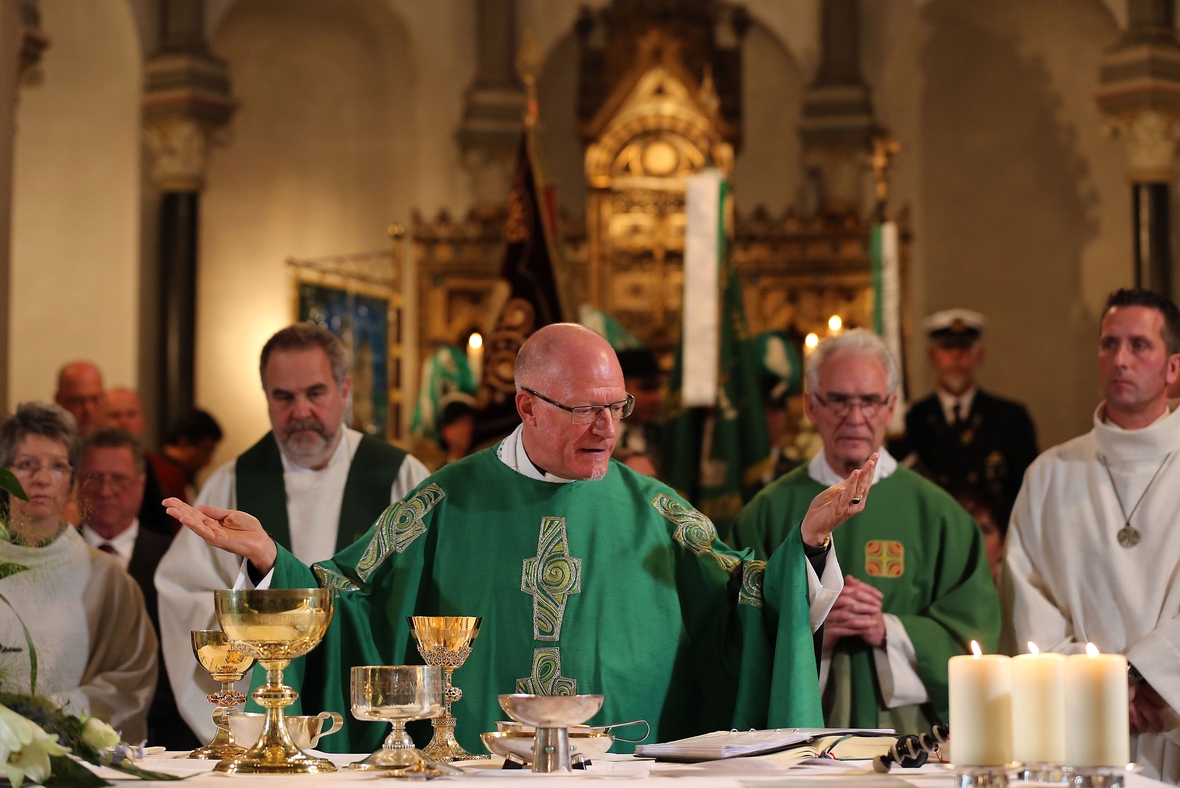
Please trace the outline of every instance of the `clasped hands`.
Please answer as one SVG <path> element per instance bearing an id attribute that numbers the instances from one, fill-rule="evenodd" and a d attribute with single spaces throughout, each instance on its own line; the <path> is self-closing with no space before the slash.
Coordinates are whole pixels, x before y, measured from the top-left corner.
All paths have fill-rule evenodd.
<path id="1" fill-rule="evenodd" d="M 206 505 L 192 506 L 176 498 L 169 498 L 162 501 L 167 513 L 192 531 L 210 545 L 238 555 L 250 561 L 264 575 L 273 568 L 277 557 L 277 549 L 273 540 L 255 517 L 244 512 L 228 510 Z"/>
<path id="2" fill-rule="evenodd" d="M 1165 727 L 1161 715 L 1162 711 L 1167 708 L 1167 703 L 1149 683 L 1144 681 L 1129 683 L 1129 717 L 1131 732 L 1159 732 Z"/>

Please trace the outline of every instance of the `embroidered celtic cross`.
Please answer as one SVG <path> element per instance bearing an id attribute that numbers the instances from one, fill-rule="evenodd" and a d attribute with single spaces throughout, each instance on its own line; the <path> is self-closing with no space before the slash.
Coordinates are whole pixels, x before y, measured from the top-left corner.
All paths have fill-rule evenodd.
<path id="1" fill-rule="evenodd" d="M 570 556 L 565 518 L 557 517 L 543 517 L 540 528 L 537 556 L 523 560 L 521 591 L 533 596 L 533 619 L 534 639 L 541 641 L 555 641 L 559 639 L 568 596 L 580 592 L 581 559 Z"/>
<path id="2" fill-rule="evenodd" d="M 571 696 L 577 694 L 577 680 L 561 675 L 561 660 L 560 647 L 551 648 L 538 648 L 534 650 L 532 667 L 530 676 L 516 680 L 516 692 L 525 694 Z"/>

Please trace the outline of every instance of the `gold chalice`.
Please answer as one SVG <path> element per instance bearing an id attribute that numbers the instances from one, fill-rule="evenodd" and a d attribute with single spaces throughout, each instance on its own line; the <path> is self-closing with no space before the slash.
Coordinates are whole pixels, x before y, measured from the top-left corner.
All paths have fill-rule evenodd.
<path id="1" fill-rule="evenodd" d="M 352 770 L 384 770 L 393 776 L 428 777 L 462 773 L 456 768 L 430 759 L 417 749 L 404 728 L 408 721 L 435 717 L 443 710 L 443 670 L 437 666 L 361 666 L 351 668 L 351 704 L 353 716 L 361 720 L 391 722 L 392 729 L 380 749 L 361 761 L 350 764 Z"/>
<path id="2" fill-rule="evenodd" d="M 246 702 L 246 696 L 234 689 L 234 683 L 242 679 L 255 661 L 252 657 L 233 648 L 224 633 L 219 630 L 192 630 L 191 637 L 193 652 L 200 665 L 217 681 L 221 683 L 221 690 L 207 695 L 207 700 L 216 707 L 213 713 L 213 719 L 216 725 L 229 710 Z M 218 732 L 207 745 L 191 752 L 188 758 L 219 760 L 243 755 L 245 749 L 236 743 L 227 729 L 218 724 Z"/>
<path id="3" fill-rule="evenodd" d="M 424 750 L 427 756 L 438 761 L 447 762 L 490 758 L 487 754 L 478 755 L 469 753 L 460 746 L 454 735 L 456 720 L 451 714 L 451 705 L 462 698 L 462 691 L 452 685 L 452 672 L 463 665 L 471 651 L 471 643 L 477 635 L 482 621 L 480 617 L 434 616 L 412 616 L 409 620 L 420 653 L 427 665 L 443 667 L 444 673 L 444 705 L 442 714 L 432 720 L 434 731 L 433 738 Z"/>
<path id="4" fill-rule="evenodd" d="M 315 588 L 311 589 L 221 590 L 215 591 L 215 608 L 220 625 L 234 648 L 255 658 L 266 671 L 266 684 L 254 690 L 253 697 L 266 711 L 266 718 L 257 742 L 242 755 L 222 760 L 214 769 L 221 772 L 251 774 L 287 774 L 333 772 L 337 769 L 329 760 L 310 757 L 294 744 L 286 727 L 284 709 L 295 701 L 299 694 L 283 684 L 283 670 L 293 659 L 304 655 L 317 646 L 326 632 L 334 611 L 334 590 Z"/>

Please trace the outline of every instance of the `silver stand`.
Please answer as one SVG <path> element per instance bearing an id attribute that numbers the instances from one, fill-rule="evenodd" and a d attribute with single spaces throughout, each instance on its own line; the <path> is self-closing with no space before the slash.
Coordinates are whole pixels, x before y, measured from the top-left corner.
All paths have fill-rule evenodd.
<path id="1" fill-rule="evenodd" d="M 1063 764 L 1059 763 L 1032 762 L 1024 764 L 1019 773 L 1019 778 L 1025 782 L 1048 783 L 1063 783 L 1067 781 L 1063 771 Z"/>
<path id="2" fill-rule="evenodd" d="M 1008 766 L 979 766 L 955 765 L 956 788 L 1008 788 Z"/>
<path id="3" fill-rule="evenodd" d="M 1074 788 L 1125 788 L 1125 777 L 1128 772 L 1127 767 L 1098 767 L 1064 766 L 1062 770 L 1064 775 L 1064 781 Z"/>

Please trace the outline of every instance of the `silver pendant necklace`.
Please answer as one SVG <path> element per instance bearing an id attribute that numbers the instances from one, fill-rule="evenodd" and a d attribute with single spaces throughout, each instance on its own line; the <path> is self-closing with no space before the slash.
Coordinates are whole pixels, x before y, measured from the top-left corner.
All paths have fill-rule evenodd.
<path id="1" fill-rule="evenodd" d="M 1105 456 L 1100 455 L 1113 489 L 1122 514 L 1124 519 L 1124 525 L 1116 534 L 1117 541 L 1123 548 L 1131 548 L 1138 544 L 1141 537 L 1139 531 L 1132 526 L 1130 521 L 1149 491 L 1152 485 L 1172 455 L 1170 451 L 1158 468 L 1129 514 L 1127 513 L 1120 496 Z"/>

